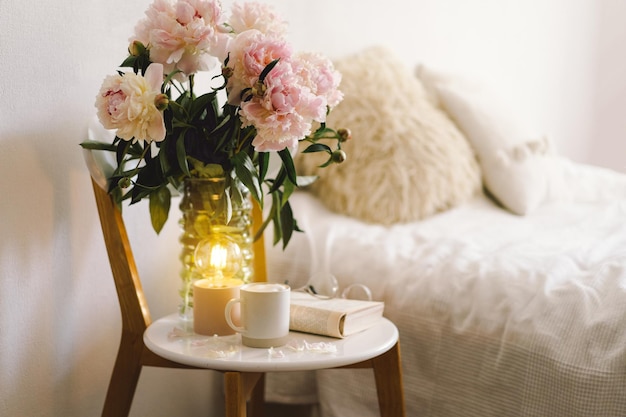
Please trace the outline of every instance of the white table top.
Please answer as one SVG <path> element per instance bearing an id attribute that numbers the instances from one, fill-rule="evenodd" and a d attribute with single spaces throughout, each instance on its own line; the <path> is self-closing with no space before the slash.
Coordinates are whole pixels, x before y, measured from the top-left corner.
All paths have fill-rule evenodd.
<path id="1" fill-rule="evenodd" d="M 144 342 L 150 350 L 167 359 L 187 365 L 223 371 L 258 372 L 313 370 L 345 366 L 373 358 L 389 350 L 398 340 L 398 331 L 394 324 L 384 318 L 371 328 L 343 339 L 339 339 L 290 331 L 288 343 L 284 346 L 268 349 L 250 348 L 242 345 L 240 335 L 224 336 L 204 336 L 193 333 L 191 322 L 187 324 L 180 321 L 176 313 L 154 321 L 144 333 Z"/>

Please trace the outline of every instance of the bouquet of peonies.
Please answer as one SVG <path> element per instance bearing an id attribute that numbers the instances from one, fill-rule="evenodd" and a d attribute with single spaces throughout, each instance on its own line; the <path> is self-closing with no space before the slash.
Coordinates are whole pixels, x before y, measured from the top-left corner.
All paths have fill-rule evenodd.
<path id="1" fill-rule="evenodd" d="M 86 140 L 81 147 L 116 152 L 117 168 L 109 180 L 109 191 L 119 203 L 128 198 L 132 204 L 148 197 L 152 224 L 158 234 L 168 217 L 172 189 L 180 189 L 186 177 L 225 177 L 238 179 L 249 191 L 252 197 L 263 206 L 264 194 L 271 195 L 272 207 L 261 229 L 274 222 L 275 244 L 282 239 L 285 247 L 294 230 L 298 230 L 287 199 L 297 187 L 307 185 L 315 178 L 297 177 L 292 157 L 302 141 L 311 142 L 302 152 L 327 152 L 328 159 L 324 166 L 344 161 L 345 157 L 340 144 L 351 136 L 346 129 L 333 130 L 325 125 L 326 115 L 343 99 L 338 87 L 341 77 L 327 58 L 315 53 L 295 53 L 284 37 L 286 25 L 269 6 L 256 3 L 235 4 L 227 18 L 217 0 L 156 0 L 149 7 L 130 40 L 129 55 L 120 66 L 129 70 L 106 77 L 96 99 L 98 117 L 104 128 L 116 130 L 112 144 Z M 280 168 L 274 178 L 267 178 L 271 152 L 280 155 Z M 204 91 L 199 91 L 200 83 L 196 77 L 201 71 L 209 74 Z M 322 138 L 335 140 L 333 148 Z"/>

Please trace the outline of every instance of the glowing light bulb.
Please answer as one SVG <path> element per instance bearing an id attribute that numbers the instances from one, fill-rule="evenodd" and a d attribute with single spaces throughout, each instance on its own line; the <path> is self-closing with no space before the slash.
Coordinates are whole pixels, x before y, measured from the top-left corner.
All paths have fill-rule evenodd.
<path id="1" fill-rule="evenodd" d="M 227 262 L 227 249 L 222 246 L 218 245 L 213 245 L 210 250 L 210 261 L 209 261 L 211 269 L 219 270 L 223 270 L 226 266 Z"/>
<path id="2" fill-rule="evenodd" d="M 239 270 L 243 259 L 239 245 L 231 238 L 225 234 L 213 233 L 198 243 L 194 252 L 194 262 L 198 270 L 204 278 L 211 279 L 217 285 L 221 284 L 224 280 L 232 278 Z"/>

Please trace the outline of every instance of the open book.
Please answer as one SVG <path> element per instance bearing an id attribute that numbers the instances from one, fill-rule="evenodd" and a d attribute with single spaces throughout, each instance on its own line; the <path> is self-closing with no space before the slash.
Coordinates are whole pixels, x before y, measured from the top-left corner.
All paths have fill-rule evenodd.
<path id="1" fill-rule="evenodd" d="M 376 301 L 368 301 L 338 298 L 322 299 L 307 293 L 292 291 L 291 296 L 290 319 L 290 330 L 342 338 L 366 329 L 376 324 L 383 317 L 384 302 Z"/>

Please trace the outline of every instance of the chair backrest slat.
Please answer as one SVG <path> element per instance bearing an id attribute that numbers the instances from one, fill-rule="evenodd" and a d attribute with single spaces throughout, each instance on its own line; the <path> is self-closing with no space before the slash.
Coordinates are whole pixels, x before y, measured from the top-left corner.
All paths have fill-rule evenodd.
<path id="1" fill-rule="evenodd" d="M 120 211 L 108 193 L 104 190 L 92 179 L 92 184 L 108 256 L 114 280 L 122 315 L 123 329 L 141 335 L 150 324 L 151 320 L 149 309 L 143 290 L 122 216 Z"/>

